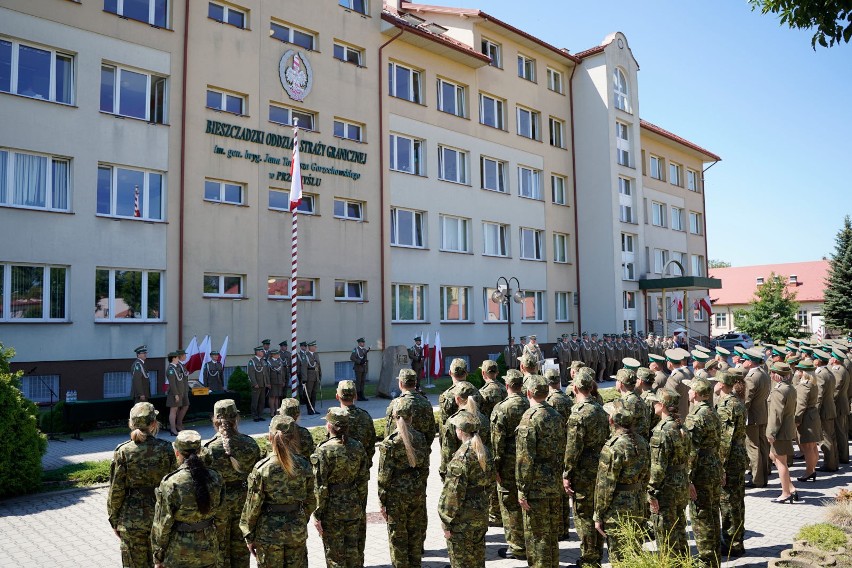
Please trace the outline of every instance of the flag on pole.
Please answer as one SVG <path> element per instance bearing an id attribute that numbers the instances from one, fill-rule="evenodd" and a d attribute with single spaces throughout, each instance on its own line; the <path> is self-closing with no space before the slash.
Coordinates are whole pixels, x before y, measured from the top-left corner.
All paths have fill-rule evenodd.
<path id="1" fill-rule="evenodd" d="M 299 141 L 298 132 L 298 119 L 294 119 L 294 131 L 293 154 L 291 165 L 291 185 L 289 199 L 289 207 L 291 212 L 297 208 L 301 204 L 302 196 L 302 185 L 300 161 Z"/>
<path id="2" fill-rule="evenodd" d="M 187 364 L 183 365 L 186 367 L 191 359 L 194 357 L 197 357 L 198 353 L 200 353 L 199 346 L 196 335 L 195 337 L 194 335 L 186 349 Z"/>
<path id="3" fill-rule="evenodd" d="M 220 362 L 224 368 L 226 363 L 226 357 L 229 339 L 227 335 L 219 352 L 220 354 Z"/>
<path id="4" fill-rule="evenodd" d="M 298 119 L 294 119 L 293 154 L 291 164 L 291 184 L 289 198 L 289 207 L 292 214 L 291 231 L 291 270 L 290 287 L 291 309 L 291 373 L 290 380 L 291 396 L 299 399 L 299 383 L 297 359 L 298 341 L 297 329 L 298 309 L 297 287 L 298 281 L 298 210 L 302 197 L 302 185 L 300 161 Z M 313 414 L 314 410 L 308 400 L 308 408 Z"/>
<path id="5" fill-rule="evenodd" d="M 141 213 L 139 201 L 139 186 L 135 184 L 134 189 L 134 217 L 141 218 Z"/>
<path id="6" fill-rule="evenodd" d="M 420 333 L 424 340 L 423 345 L 423 352 L 424 356 L 427 360 L 427 365 L 430 358 L 430 342 L 428 333 L 424 335 Z M 428 378 L 429 374 L 429 370 L 425 365 L 422 372 L 422 378 Z"/>
<path id="7" fill-rule="evenodd" d="M 442 376 L 442 370 L 443 365 L 442 360 L 442 352 L 440 336 L 439 332 L 436 332 L 435 342 L 434 347 L 434 357 L 433 374 L 433 378 L 438 378 Z"/>
<path id="8" fill-rule="evenodd" d="M 198 348 L 198 351 L 192 355 L 188 357 L 185 367 L 190 374 L 200 370 L 205 360 L 209 360 L 209 352 L 211 351 L 209 335 L 206 335 Z"/>
<path id="9" fill-rule="evenodd" d="M 710 296 L 706 296 L 698 300 L 699 305 L 699 309 L 703 310 L 707 313 L 708 317 L 712 314 L 712 306 Z"/>

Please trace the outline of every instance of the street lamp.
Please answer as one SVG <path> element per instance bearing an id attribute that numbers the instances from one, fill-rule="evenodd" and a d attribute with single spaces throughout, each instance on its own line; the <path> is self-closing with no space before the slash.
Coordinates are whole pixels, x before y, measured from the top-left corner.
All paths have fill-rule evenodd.
<path id="1" fill-rule="evenodd" d="M 524 295 L 520 288 L 519 281 L 514 276 L 508 279 L 503 276 L 499 276 L 496 287 L 494 291 L 491 295 L 491 301 L 497 304 L 505 304 L 507 307 L 507 315 L 508 333 L 507 344 L 509 347 L 509 352 L 511 357 L 511 345 L 512 333 L 511 329 L 512 321 L 512 305 L 510 298 L 516 303 L 521 304 L 524 300 Z M 518 290 L 512 293 L 511 283 L 513 280 Z M 511 361 L 505 361 L 506 366 L 511 368 Z M 501 281 L 504 285 L 501 289 Z"/>

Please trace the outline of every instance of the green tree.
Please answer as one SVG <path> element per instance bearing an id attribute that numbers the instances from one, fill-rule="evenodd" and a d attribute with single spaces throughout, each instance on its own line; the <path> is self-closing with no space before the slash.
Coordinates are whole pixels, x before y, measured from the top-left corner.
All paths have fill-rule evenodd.
<path id="1" fill-rule="evenodd" d="M 727 268 L 732 266 L 730 262 L 717 259 L 710 259 L 708 262 L 708 267 L 712 269 L 713 268 Z"/>
<path id="2" fill-rule="evenodd" d="M 843 42 L 848 43 L 852 37 L 852 0 L 749 0 L 753 10 L 760 9 L 762 14 L 770 13 L 780 15 L 780 23 L 795 29 L 816 29 L 811 41 L 814 50 L 818 44 L 824 47 L 830 47 Z"/>
<path id="3" fill-rule="evenodd" d="M 828 327 L 839 328 L 847 332 L 852 331 L 852 221 L 848 215 L 844 220 L 844 227 L 837 233 L 835 249 L 830 261 L 828 276 L 826 282 L 825 296 L 823 312 Z"/>
<path id="4" fill-rule="evenodd" d="M 795 300 L 795 293 L 788 290 L 786 280 L 782 277 L 772 273 L 765 282 L 756 289 L 754 297 L 748 308 L 735 310 L 734 315 L 738 330 L 748 334 L 756 340 L 767 342 L 783 342 L 787 337 L 800 335 L 798 322 L 796 317 L 800 305 Z"/>
<path id="5" fill-rule="evenodd" d="M 37 407 L 24 397 L 20 389 L 22 372 L 10 373 L 9 361 L 14 355 L 14 350 L 0 343 L 0 441 L 0 498 L 36 491 L 41 482 L 42 467 L 41 459 L 47 448 L 47 438 L 37 429 Z"/>

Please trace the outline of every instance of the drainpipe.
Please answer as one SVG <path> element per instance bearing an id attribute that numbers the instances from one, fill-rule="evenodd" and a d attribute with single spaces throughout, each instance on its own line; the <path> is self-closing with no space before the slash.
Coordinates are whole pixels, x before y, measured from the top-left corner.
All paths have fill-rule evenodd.
<path id="1" fill-rule="evenodd" d="M 381 335 L 382 349 L 386 349 L 386 299 L 385 295 L 386 287 L 385 268 L 386 256 L 385 226 L 389 219 L 385 214 L 385 197 L 384 178 L 385 174 L 384 159 L 384 141 L 383 114 L 383 49 L 402 35 L 405 31 L 400 28 L 399 33 L 381 45 L 378 51 L 378 76 L 379 82 L 378 86 L 379 116 L 379 151 L 380 177 L 379 181 L 380 187 L 380 209 L 381 213 L 380 232 L 380 251 L 381 321 Z"/>
<path id="2" fill-rule="evenodd" d="M 576 155 L 574 114 L 573 91 L 573 77 L 579 64 L 577 62 L 572 69 L 569 79 L 569 97 L 570 111 L 571 133 L 571 150 L 573 193 L 573 208 L 575 228 L 575 261 L 577 296 L 578 300 L 577 305 L 577 324 L 574 330 L 576 332 L 582 329 L 581 311 L 580 278 L 579 234 L 578 217 L 577 184 Z"/>
<path id="3" fill-rule="evenodd" d="M 702 170 L 701 185 L 702 207 L 704 218 L 704 225 L 703 229 L 705 250 L 705 272 L 709 278 L 709 271 L 707 267 L 709 263 L 709 253 L 707 245 L 707 213 L 706 209 L 705 178 L 704 173 L 717 164 L 720 160 L 716 160 L 708 167 Z M 708 325 L 707 330 L 708 344 L 712 336 L 713 314 L 711 309 L 711 313 L 708 316 Z"/>
<path id="4" fill-rule="evenodd" d="M 184 289 L 184 232 L 185 210 L 185 177 L 187 125 L 186 113 L 187 103 L 187 94 L 188 42 L 190 7 L 190 0 L 185 1 L 185 17 L 183 39 L 182 99 L 181 104 L 181 120 L 182 124 L 180 158 L 180 170 L 181 174 L 180 183 L 179 212 L 178 293 L 178 346 L 183 346 L 183 311 Z"/>

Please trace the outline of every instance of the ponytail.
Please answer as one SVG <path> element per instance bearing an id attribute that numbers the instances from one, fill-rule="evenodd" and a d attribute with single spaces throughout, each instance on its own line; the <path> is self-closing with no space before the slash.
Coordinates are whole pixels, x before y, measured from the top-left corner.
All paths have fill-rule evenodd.
<path id="1" fill-rule="evenodd" d="M 397 431 L 404 445 L 408 461 L 410 467 L 416 467 L 416 456 L 411 440 L 411 435 L 408 423 L 404 417 L 397 417 L 396 424 Z"/>
<path id="2" fill-rule="evenodd" d="M 129 421 L 129 426 L 132 430 L 130 434 L 130 438 L 134 443 L 139 444 L 143 443 L 151 436 L 155 437 L 159 431 L 159 422 L 155 420 L 148 427 L 147 431 L 140 428 L 134 428 L 132 424 Z"/>
<path id="3" fill-rule="evenodd" d="M 465 408 L 475 417 L 477 416 L 479 411 L 478 409 L 478 405 L 474 396 L 471 396 L 466 399 Z"/>
<path id="4" fill-rule="evenodd" d="M 340 438 L 344 443 L 348 440 L 348 425 L 344 427 L 328 423 L 328 427 L 333 435 Z"/>
<path id="5" fill-rule="evenodd" d="M 197 506 L 199 511 L 203 514 L 209 513 L 211 506 L 211 497 L 208 485 L 210 478 L 209 472 L 195 451 L 181 454 L 189 470 L 194 486 L 194 492 Z"/>
<path id="6" fill-rule="evenodd" d="M 230 444 L 231 438 L 234 434 L 238 433 L 236 420 L 229 420 L 221 418 L 213 418 L 213 424 L 217 431 L 222 437 L 225 454 L 229 459 L 234 470 L 239 473 L 243 473 L 243 472 L 237 459 L 232 456 Z"/>
<path id="7" fill-rule="evenodd" d="M 273 452 L 282 467 L 288 476 L 292 478 L 294 474 L 295 468 L 293 457 L 293 435 L 285 435 L 280 431 L 276 431 L 275 434 L 270 436 L 270 441 Z"/>
<path id="8" fill-rule="evenodd" d="M 477 432 L 470 439 L 470 445 L 476 456 L 482 470 L 485 471 L 487 466 L 487 455 L 486 450 L 481 438 Z"/>

